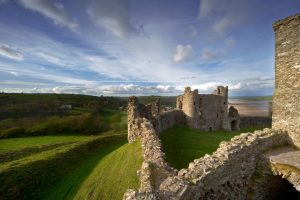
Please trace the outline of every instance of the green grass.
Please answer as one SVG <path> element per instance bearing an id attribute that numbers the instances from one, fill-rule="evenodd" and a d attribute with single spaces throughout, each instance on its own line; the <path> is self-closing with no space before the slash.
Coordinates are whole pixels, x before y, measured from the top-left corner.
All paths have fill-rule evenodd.
<path id="1" fill-rule="evenodd" d="M 2 162 L 0 165 L 0 178 L 2 185 L 0 185 L 0 199 L 56 199 L 71 199 L 75 195 L 82 184 L 104 157 L 126 143 L 127 143 L 126 135 L 114 134 L 116 135 L 104 136 L 91 136 L 89 139 L 71 143 L 65 143 L 49 150 L 43 150 L 6 162 Z M 115 158 L 107 162 L 113 163 Z M 132 166 L 129 166 L 129 172 Z M 132 151 L 136 152 L 136 149 Z"/>
<path id="2" fill-rule="evenodd" d="M 230 140 L 234 136 L 239 134 L 242 132 L 251 132 L 260 128 L 251 128 L 243 129 L 239 132 L 228 132 L 224 131 L 206 132 L 195 130 L 188 127 L 182 126 L 177 126 L 170 129 L 166 130 L 161 133 L 161 138 L 163 146 L 163 149 L 166 154 L 166 159 L 169 164 L 177 169 L 187 168 L 189 163 L 193 161 L 194 159 L 202 157 L 206 154 L 210 154 L 215 151 L 218 147 L 220 142 L 223 141 Z"/>
<path id="3" fill-rule="evenodd" d="M 73 135 L 71 136 L 43 136 L 29 137 L 21 138 L 1 139 L 0 142 L 0 154 L 9 152 L 14 151 L 18 151 L 27 148 L 41 148 L 42 146 L 66 143 L 84 141 L 86 141 L 96 136 Z"/>
<path id="4" fill-rule="evenodd" d="M 49 188 L 46 192 L 41 195 L 41 199 L 50 200 L 64 200 L 73 199 L 82 184 L 101 160 L 104 157 L 126 143 L 126 139 L 124 139 L 112 144 L 111 143 L 107 144 L 102 148 L 96 152 L 94 152 L 89 155 L 83 160 L 73 169 L 68 172 L 60 181 Z"/>
<path id="5" fill-rule="evenodd" d="M 130 144 L 126 144 L 102 158 L 93 171 L 84 182 L 73 199 L 81 200 L 84 199 L 94 200 L 98 199 L 105 200 L 114 200 L 121 199 L 126 189 L 131 188 L 138 188 L 139 184 L 139 180 L 135 172 L 141 167 L 142 159 L 141 145 L 139 141 L 135 142 Z"/>
<path id="6" fill-rule="evenodd" d="M 0 165 L 0 173 L 1 173 L 6 170 L 9 170 L 13 168 L 18 168 L 20 167 L 29 165 L 36 162 L 46 161 L 54 158 L 58 156 L 58 155 L 62 155 L 86 143 L 92 141 L 98 137 L 91 137 L 86 140 L 79 141 L 74 143 L 69 143 L 49 150 L 43 151 L 39 151 L 29 155 L 25 154 L 25 156 L 19 157 L 18 158 L 11 161 L 2 163 Z"/>

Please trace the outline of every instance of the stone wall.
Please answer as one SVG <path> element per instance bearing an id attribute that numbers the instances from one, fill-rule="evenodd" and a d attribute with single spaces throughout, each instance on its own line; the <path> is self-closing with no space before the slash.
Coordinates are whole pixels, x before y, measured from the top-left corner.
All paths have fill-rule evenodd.
<path id="1" fill-rule="evenodd" d="M 240 125 L 241 129 L 243 127 L 257 127 L 270 128 L 272 123 L 272 119 L 269 117 L 241 117 Z"/>
<path id="2" fill-rule="evenodd" d="M 176 170 L 171 167 L 166 163 L 165 159 L 165 155 L 162 150 L 162 145 L 151 122 L 147 118 L 142 118 L 140 124 L 140 128 L 143 133 L 143 137 L 141 137 L 142 143 L 143 162 L 142 165 L 141 170 L 138 171 L 140 182 L 140 187 L 138 191 L 133 190 L 129 188 L 124 195 L 124 199 L 140 199 L 138 198 L 145 199 L 157 199 L 159 198 L 157 191 L 159 186 L 167 177 L 176 175 Z"/>
<path id="3" fill-rule="evenodd" d="M 289 137 L 285 132 L 271 129 L 265 129 L 262 131 L 256 131 L 253 133 L 244 133 L 231 139 L 229 142 L 222 142 L 217 150 L 211 155 L 205 155 L 204 157 L 197 159 L 190 163 L 188 169 L 183 169 L 176 173 L 172 168 L 166 167 L 167 165 L 163 160 L 164 154 L 161 152 L 158 157 L 163 159 L 158 161 L 153 160 L 152 162 L 162 163 L 161 166 L 165 166 L 166 170 L 157 169 L 147 173 L 155 177 L 159 176 L 155 173 L 162 174 L 165 179 L 153 180 L 156 185 L 147 190 L 142 188 L 138 191 L 128 190 L 123 199 L 183 199 L 187 200 L 210 199 L 251 199 L 251 183 L 253 176 L 259 169 L 256 168 L 261 160 L 261 155 L 265 152 L 277 146 L 288 145 Z M 161 149 L 161 144 L 156 137 L 157 145 L 150 144 L 151 148 L 157 150 Z M 148 182 L 151 182 L 149 177 Z M 146 184 L 141 184 L 142 187 Z M 146 166 L 151 166 L 147 164 Z M 142 166 L 142 171 L 144 170 Z"/>
<path id="4" fill-rule="evenodd" d="M 273 24 L 273 28 L 275 32 L 275 94 L 273 100 L 272 128 L 287 130 L 293 141 L 296 146 L 300 147 L 300 84 L 300 13 L 282 20 L 278 21 Z"/>
<path id="5" fill-rule="evenodd" d="M 158 115 L 154 125 L 156 129 L 158 134 L 162 131 L 166 129 L 170 128 L 176 125 L 185 125 L 186 121 L 186 118 L 182 110 L 172 110 L 159 114 L 161 115 Z"/>

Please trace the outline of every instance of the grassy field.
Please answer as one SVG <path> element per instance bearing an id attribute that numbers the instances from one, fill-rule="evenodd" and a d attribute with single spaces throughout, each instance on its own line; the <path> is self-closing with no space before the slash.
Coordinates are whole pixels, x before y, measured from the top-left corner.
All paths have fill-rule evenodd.
<path id="1" fill-rule="evenodd" d="M 0 154 L 0 179 L 2 183 L 0 187 L 0 199 L 4 198 L 32 199 L 60 200 L 71 199 L 121 199 L 127 188 L 138 188 L 140 182 L 135 172 L 141 167 L 142 159 L 141 146 L 139 141 L 129 144 L 127 142 L 126 135 L 117 135 L 113 136 L 110 132 L 107 136 L 82 136 L 78 135 L 70 136 L 45 136 L 22 138 L 6 139 L 0 140 L 1 149 Z M 1 155 L 9 156 L 9 160 L 1 161 Z M 92 146 L 82 147 L 85 145 L 93 142 Z M 54 146 L 46 150 L 45 147 Z M 14 195 L 12 190 L 17 193 Z M 9 196 L 4 193 L 6 191 Z"/>
<path id="2" fill-rule="evenodd" d="M 69 136 L 65 136 L 59 135 L 61 136 L 40 136 L 32 137 L 18 138 L 4 139 L 0 140 L 0 155 L 4 153 L 15 151 L 21 151 L 25 149 L 32 148 L 43 148 L 44 146 L 60 144 L 67 143 L 85 141 L 89 140 L 95 136 L 74 135 Z"/>
<path id="3" fill-rule="evenodd" d="M 142 159 L 142 155 L 140 142 L 137 141 L 130 144 L 126 144 L 114 151 L 107 155 L 102 159 L 100 161 L 89 176 L 84 182 L 78 191 L 74 198 L 74 199 L 79 200 L 84 199 L 95 200 L 99 199 L 104 200 L 108 200 L 121 199 L 126 189 L 131 188 L 138 188 L 139 182 L 136 172 L 141 167 Z"/>
<path id="4" fill-rule="evenodd" d="M 177 126 L 167 130 L 161 133 L 161 138 L 163 146 L 163 149 L 166 154 L 166 159 L 169 164 L 177 169 L 186 168 L 190 162 L 197 158 L 204 156 L 206 154 L 210 154 L 218 148 L 220 142 L 228 140 L 234 136 L 239 134 L 242 132 L 251 132 L 259 128 L 251 128 L 243 129 L 239 132 L 235 132 L 217 131 L 212 133 L 195 130 L 188 127 L 181 126 Z"/>

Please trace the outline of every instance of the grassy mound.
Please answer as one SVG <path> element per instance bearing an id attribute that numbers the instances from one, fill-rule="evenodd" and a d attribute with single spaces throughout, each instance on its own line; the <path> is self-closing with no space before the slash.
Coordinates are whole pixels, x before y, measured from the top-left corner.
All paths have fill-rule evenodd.
<path id="1" fill-rule="evenodd" d="M 130 144 L 126 144 L 114 151 L 107 155 L 102 159 L 100 161 L 89 176 L 84 182 L 74 198 L 79 200 L 84 199 L 94 200 L 99 199 L 104 200 L 121 199 L 126 189 L 131 188 L 138 188 L 139 182 L 136 172 L 141 167 L 142 159 L 142 155 L 140 141 L 135 142 Z"/>
<path id="2" fill-rule="evenodd" d="M 234 136 L 240 134 L 240 132 L 246 132 L 250 131 L 257 130 L 257 128 L 252 128 L 244 129 L 239 132 L 216 131 L 211 133 L 192 129 L 188 127 L 182 126 L 177 126 L 170 129 L 166 130 L 161 133 L 161 138 L 163 146 L 163 149 L 166 154 L 166 159 L 169 164 L 177 169 L 187 168 L 189 163 L 195 159 L 203 156 L 206 154 L 210 154 L 218 148 L 220 142 L 228 140 Z"/>

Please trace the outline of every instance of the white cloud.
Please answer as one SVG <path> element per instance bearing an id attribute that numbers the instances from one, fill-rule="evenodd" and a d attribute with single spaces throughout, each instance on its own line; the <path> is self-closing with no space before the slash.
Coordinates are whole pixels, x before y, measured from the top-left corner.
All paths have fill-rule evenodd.
<path id="1" fill-rule="evenodd" d="M 12 74 L 14 76 L 18 76 L 19 74 L 17 72 L 13 71 L 9 73 Z"/>
<path id="2" fill-rule="evenodd" d="M 234 85 L 230 85 L 229 87 L 229 90 L 240 90 L 242 87 L 242 83 L 240 82 Z"/>
<path id="3" fill-rule="evenodd" d="M 8 46 L 10 45 L 1 44 L 0 42 L 0 55 L 5 57 L 11 59 L 19 61 L 23 61 L 24 60 L 24 56 L 17 50 L 15 48 Z"/>
<path id="4" fill-rule="evenodd" d="M 134 27 L 130 21 L 129 10 L 129 1 L 127 0 L 99 0 L 97 1 L 93 1 L 89 7 L 88 6 L 87 12 L 90 17 L 94 23 L 96 25 L 100 27 L 105 29 L 107 31 L 120 38 L 125 38 L 129 37 L 130 33 L 136 31 Z"/>
<path id="5" fill-rule="evenodd" d="M 57 57 L 50 54 L 48 54 L 43 52 L 39 52 L 37 53 L 36 54 L 36 55 L 51 63 L 59 65 L 62 65 L 62 61 Z"/>
<path id="6" fill-rule="evenodd" d="M 187 60 L 190 59 L 193 54 L 193 49 L 191 45 L 177 45 L 174 56 L 173 55 L 173 60 L 176 62 L 182 62 Z"/>
<path id="7" fill-rule="evenodd" d="M 71 30 L 75 29 L 78 25 L 77 21 L 67 13 L 62 4 L 49 0 L 20 0 L 21 5 L 22 5 L 26 8 L 37 12 L 53 20 L 55 24 L 56 24 L 70 28 Z"/>

